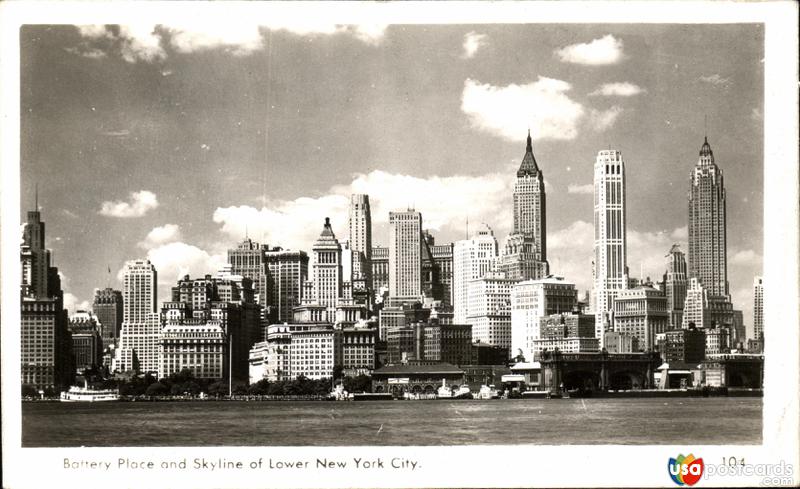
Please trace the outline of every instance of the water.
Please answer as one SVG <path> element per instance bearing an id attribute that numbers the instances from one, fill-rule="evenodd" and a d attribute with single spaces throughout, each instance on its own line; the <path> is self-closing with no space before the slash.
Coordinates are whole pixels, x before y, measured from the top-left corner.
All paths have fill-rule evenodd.
<path id="1" fill-rule="evenodd" d="M 647 399 L 597 399 L 458 401 L 283 402 L 202 402 L 22 403 L 22 446 L 28 447 L 113 446 L 310 446 L 536 444 L 761 444 L 762 398 L 711 398 Z"/>

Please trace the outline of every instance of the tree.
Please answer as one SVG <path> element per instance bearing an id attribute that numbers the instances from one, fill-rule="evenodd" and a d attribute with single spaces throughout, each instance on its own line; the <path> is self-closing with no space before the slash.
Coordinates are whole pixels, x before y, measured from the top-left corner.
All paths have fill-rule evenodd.
<path id="1" fill-rule="evenodd" d="M 165 395 L 169 392 L 169 388 L 166 385 L 159 382 L 156 382 L 149 385 L 145 391 L 145 395 L 152 396 L 161 396 Z"/>
<path id="2" fill-rule="evenodd" d="M 345 377 L 343 380 L 343 384 L 346 391 L 351 392 L 371 392 L 372 389 L 371 378 L 370 376 L 361 374 L 355 377 Z"/>
<path id="3" fill-rule="evenodd" d="M 333 369 L 333 379 L 336 380 L 341 379 L 343 376 L 343 372 L 344 368 L 343 365 L 335 365 Z"/>
<path id="4" fill-rule="evenodd" d="M 22 385 L 21 391 L 21 395 L 23 398 L 27 397 L 38 398 L 39 396 L 38 390 L 34 387 L 30 385 Z"/>

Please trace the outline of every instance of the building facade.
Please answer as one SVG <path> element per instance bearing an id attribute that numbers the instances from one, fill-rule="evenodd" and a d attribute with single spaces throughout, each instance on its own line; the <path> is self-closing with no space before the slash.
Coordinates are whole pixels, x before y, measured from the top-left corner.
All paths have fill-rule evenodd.
<path id="1" fill-rule="evenodd" d="M 293 332 L 291 336 L 290 350 L 292 379 L 301 376 L 314 379 L 332 378 L 335 366 L 342 365 L 342 331 L 329 328 L 320 328 Z"/>
<path id="2" fill-rule="evenodd" d="M 372 284 L 376 298 L 382 298 L 384 292 L 388 294 L 389 286 L 389 247 L 376 246 L 372 248 L 371 256 Z"/>
<path id="3" fill-rule="evenodd" d="M 663 289 L 666 295 L 670 329 L 680 328 L 682 324 L 683 309 L 686 296 L 687 286 L 687 267 L 684 254 L 680 249 L 679 245 L 674 244 L 666 256 L 666 271 L 663 278 Z"/>
<path id="4" fill-rule="evenodd" d="M 574 284 L 560 277 L 549 277 L 544 279 L 524 281 L 513 285 L 510 296 L 511 306 L 511 357 L 523 356 L 527 361 L 531 361 L 533 354 L 533 341 L 541 338 L 540 326 L 542 318 L 555 314 L 571 312 L 577 304 L 577 291 Z M 593 332 L 590 336 L 595 337 Z"/>
<path id="5" fill-rule="evenodd" d="M 520 166 L 516 174 L 513 193 L 514 220 L 513 225 L 513 234 L 522 234 L 533 238 L 533 259 L 542 262 L 546 262 L 546 207 L 545 190 L 542 172 L 539 169 L 532 150 L 532 140 L 529 131 L 527 139 L 526 151 Z"/>
<path id="6" fill-rule="evenodd" d="M 644 351 L 653 351 L 656 347 L 656 335 L 668 331 L 670 318 L 667 303 L 667 298 L 663 292 L 652 287 L 646 286 L 640 286 L 635 288 L 619 291 L 613 302 L 613 331 L 637 337 L 639 347 Z"/>
<path id="7" fill-rule="evenodd" d="M 267 273 L 266 280 L 267 305 L 269 312 L 269 322 L 291 322 L 293 315 L 293 309 L 301 304 L 302 298 L 303 284 L 308 278 L 309 256 L 303 251 L 284 250 L 279 247 L 264 251 L 264 261 Z"/>
<path id="8" fill-rule="evenodd" d="M 372 290 L 372 271 L 371 267 L 372 239 L 371 214 L 369 196 L 364 194 L 351 194 L 348 221 L 349 237 L 348 241 L 351 249 L 359 254 L 359 259 L 356 263 L 363 264 L 363 267 L 354 267 L 354 278 L 364 280 L 365 286 L 368 290 Z"/>
<path id="9" fill-rule="evenodd" d="M 389 213 L 389 234 L 390 238 L 389 251 L 389 297 L 418 298 L 422 292 L 422 217 L 420 213 L 410 209 L 406 211 L 395 211 Z"/>
<path id="10" fill-rule="evenodd" d="M 463 324 L 472 324 L 472 339 L 511 350 L 511 290 L 516 282 L 505 278 L 502 274 L 495 272 L 489 272 L 482 277 L 467 281 L 468 305 L 468 314 Z"/>
<path id="11" fill-rule="evenodd" d="M 227 336 L 218 320 L 193 319 L 186 319 L 182 324 L 167 324 L 161 331 L 159 337 L 159 365 L 158 374 L 159 378 L 165 378 L 187 369 L 198 379 L 220 379 L 227 378 L 229 366 Z"/>
<path id="12" fill-rule="evenodd" d="M 442 306 L 447 309 L 452 308 L 453 302 L 453 258 L 454 244 L 451 243 L 437 245 L 433 244 L 430 248 L 431 254 L 441 288 L 441 298 Z"/>
<path id="13" fill-rule="evenodd" d="M 715 163 L 713 153 L 706 137 L 699 153 L 699 158 L 691 174 L 691 185 L 688 198 L 688 241 L 689 245 L 688 262 L 689 277 L 697 278 L 711 296 L 729 297 L 729 288 L 727 276 L 726 211 L 726 198 L 722 171 Z"/>
<path id="14" fill-rule="evenodd" d="M 763 340 L 764 329 L 763 316 L 763 281 L 762 277 L 755 277 L 753 285 L 754 297 L 753 322 L 754 339 L 759 340 Z"/>
<path id="15" fill-rule="evenodd" d="M 156 309 L 157 297 L 157 273 L 155 267 L 147 260 L 134 260 L 126 262 L 123 272 L 123 322 L 120 335 L 119 348 L 115 351 L 116 357 L 113 369 L 121 372 L 132 371 L 145 373 L 158 371 L 159 334 L 161 327 L 160 316 Z"/>
<path id="16" fill-rule="evenodd" d="M 120 332 L 123 320 L 123 303 L 122 292 L 111 288 L 106 288 L 101 290 L 97 290 L 94 297 L 93 310 L 101 327 L 101 334 L 103 343 L 106 348 L 112 345 L 117 345 Z"/>
<path id="17" fill-rule="evenodd" d="M 603 334 L 611 328 L 609 313 L 613 307 L 613 301 L 619 291 L 627 287 L 628 274 L 627 268 L 626 217 L 626 196 L 625 165 L 621 152 L 614 150 L 603 150 L 598 153 L 594 167 L 594 258 L 593 309 L 596 315 L 596 337 L 602 340 Z"/>
<path id="18" fill-rule="evenodd" d="M 454 322 L 464 324 L 469 314 L 468 283 L 473 280 L 481 278 L 493 268 L 498 252 L 498 244 L 490 227 L 484 225 L 484 228 L 478 231 L 471 239 L 454 242 L 453 257 L 453 292 Z"/>
<path id="19" fill-rule="evenodd" d="M 72 339 L 72 349 L 74 361 L 74 365 L 76 373 L 82 373 L 84 370 L 98 368 L 102 365 L 103 348 L 103 344 L 101 336 L 100 326 L 95 316 L 90 312 L 79 310 L 69 318 L 69 328 Z"/>

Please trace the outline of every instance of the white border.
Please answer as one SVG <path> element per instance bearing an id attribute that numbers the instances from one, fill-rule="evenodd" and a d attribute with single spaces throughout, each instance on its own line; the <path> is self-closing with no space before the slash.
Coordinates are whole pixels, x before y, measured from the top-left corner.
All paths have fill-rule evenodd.
<path id="1" fill-rule="evenodd" d="M 317 4 L 300 3 L 259 5 L 239 3 L 0 2 L 2 82 L 0 149 L 2 156 L 2 313 L 3 487 L 175 487 L 418 487 L 447 486 L 475 487 L 582 486 L 671 486 L 665 472 L 668 457 L 691 451 L 711 463 L 726 456 L 745 457 L 749 463 L 794 463 L 794 484 L 800 483 L 798 404 L 800 323 L 798 311 L 798 141 L 797 4 L 793 2 L 740 3 L 672 2 L 488 2 Z M 594 446 L 261 448 L 152 448 L 20 449 L 19 352 L 18 252 L 19 230 L 19 26 L 23 24 L 130 23 L 134 21 L 183 19 L 189 9 L 192 17 L 232 18 L 233 13 L 250 17 L 309 15 L 341 23 L 601 23 L 765 23 L 765 93 L 764 238 L 765 321 L 767 333 L 765 375 L 763 446 Z M 166 459 L 177 456 L 190 458 L 201 456 L 248 460 L 259 457 L 342 458 L 353 456 L 405 457 L 420 461 L 422 468 L 413 472 L 305 471 L 299 474 L 277 471 L 208 473 L 196 471 L 167 474 L 157 472 L 100 474 L 59 470 L 64 456 L 113 460 L 120 456 Z M 718 479 L 701 481 L 698 486 L 758 485 L 759 479 Z"/>

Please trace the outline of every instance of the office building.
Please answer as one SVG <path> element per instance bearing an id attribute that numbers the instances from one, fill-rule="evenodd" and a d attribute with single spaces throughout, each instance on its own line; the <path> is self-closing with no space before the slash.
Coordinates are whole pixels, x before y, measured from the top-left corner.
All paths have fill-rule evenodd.
<path id="1" fill-rule="evenodd" d="M 218 320 L 214 320 L 187 318 L 179 324 L 167 324 L 161 331 L 159 337 L 159 365 L 158 374 L 159 378 L 165 378 L 187 369 L 198 379 L 228 379 L 228 353 L 229 347 L 226 333 Z"/>
<path id="2" fill-rule="evenodd" d="M 105 348 L 117 344 L 123 320 L 123 305 L 122 292 L 111 288 L 106 288 L 101 290 L 97 290 L 94 297 L 93 310 L 101 327 L 101 333 L 103 344 Z"/>
<path id="3" fill-rule="evenodd" d="M 441 305 L 446 309 L 451 309 L 453 304 L 453 258 L 454 244 L 450 243 L 437 245 L 431 242 L 430 251 L 441 288 Z"/>
<path id="4" fill-rule="evenodd" d="M 491 345 L 511 349 L 511 289 L 517 282 L 506 278 L 502 274 L 495 272 L 487 272 L 483 277 L 474 279 L 467 282 L 468 315 L 462 324 L 472 324 L 472 338 Z"/>
<path id="5" fill-rule="evenodd" d="M 60 277 L 56 267 L 51 266 L 51 253 L 45 246 L 45 225 L 38 210 L 38 191 L 35 211 L 28 211 L 20 251 L 22 278 L 20 285 L 21 299 L 20 338 L 21 382 L 23 386 L 29 386 L 41 391 L 55 391 L 66 388 L 70 385 L 74 377 L 72 342 L 68 328 L 67 312 L 64 308 Z"/>
<path id="6" fill-rule="evenodd" d="M 397 211 L 389 213 L 389 233 L 390 237 L 389 252 L 389 297 L 417 299 L 422 295 L 422 249 L 424 245 L 422 235 L 422 215 L 418 212 L 410 209 L 406 211 Z"/>
<path id="7" fill-rule="evenodd" d="M 568 312 L 556 313 L 544 316 L 540 320 L 540 333 L 538 338 L 531 339 L 554 338 L 589 337 L 594 337 L 594 315 L 586 314 L 573 310 L 572 312 Z"/>
<path id="8" fill-rule="evenodd" d="M 542 357 L 542 353 L 546 351 L 553 352 L 556 348 L 562 353 L 595 353 L 599 351 L 599 339 L 592 337 L 571 337 L 567 338 L 548 338 L 533 340 L 531 341 L 532 361 L 539 361 Z"/>
<path id="9" fill-rule="evenodd" d="M 763 340 L 764 331 L 763 314 L 763 281 L 762 277 L 755 277 L 753 284 L 754 298 L 753 321 L 754 339 L 759 340 Z"/>
<path id="10" fill-rule="evenodd" d="M 630 334 L 611 331 L 605 333 L 604 338 L 604 348 L 609 353 L 634 353 L 642 351 L 638 337 Z"/>
<path id="11" fill-rule="evenodd" d="M 269 248 L 247 238 L 237 244 L 236 248 L 228 249 L 227 254 L 227 259 L 230 266 L 229 273 L 233 275 L 237 275 L 252 281 L 252 286 L 255 301 L 261 308 L 260 314 L 262 326 L 269 324 L 271 315 L 271 308 L 269 302 L 267 271 L 265 252 Z"/>
<path id="12" fill-rule="evenodd" d="M 372 271 L 371 267 L 372 239 L 371 214 L 369 196 L 364 194 L 353 194 L 350 199 L 349 216 L 348 221 L 349 237 L 348 241 L 350 248 L 358 254 L 358 258 L 355 262 L 353 273 L 355 279 L 363 280 L 367 290 L 372 290 Z"/>
<path id="13" fill-rule="evenodd" d="M 373 328 L 355 327 L 350 327 L 341 329 L 342 340 L 341 341 L 343 375 L 353 377 L 359 375 L 369 375 L 375 368 L 375 350 L 377 338 L 377 330 Z"/>
<path id="14" fill-rule="evenodd" d="M 376 302 L 381 302 L 384 294 L 388 294 L 389 286 L 389 247 L 373 246 L 371 254 L 372 286 L 373 286 Z"/>
<path id="15" fill-rule="evenodd" d="M 498 252 L 498 244 L 491 229 L 484 225 L 471 239 L 454 242 L 453 257 L 453 289 L 454 322 L 461 324 L 467 323 L 467 316 L 469 315 L 468 282 L 482 277 L 493 268 Z"/>
<path id="16" fill-rule="evenodd" d="M 264 251 L 264 261 L 266 269 L 266 287 L 267 299 L 266 303 L 270 311 L 269 322 L 288 322 L 292 320 L 294 308 L 300 305 L 302 301 L 303 284 L 308 280 L 309 256 L 303 251 L 286 250 L 279 247 L 275 247 Z"/>
<path id="17" fill-rule="evenodd" d="M 693 323 L 686 328 L 667 331 L 664 334 L 664 343 L 658 347 L 664 361 L 668 363 L 679 362 L 696 365 L 703 361 L 705 354 L 706 341 L 704 330 L 696 328 Z"/>
<path id="18" fill-rule="evenodd" d="M 720 354 L 730 353 L 731 341 L 731 332 L 729 328 L 725 327 L 716 327 L 704 330 L 705 334 L 705 355 Z"/>
<path id="19" fill-rule="evenodd" d="M 561 277 L 549 277 L 544 279 L 532 280 L 516 283 L 512 287 L 510 296 L 511 306 L 510 316 L 511 322 L 511 357 L 523 356 L 527 361 L 531 361 L 533 354 L 533 345 L 532 341 L 541 339 L 540 327 L 542 318 L 555 314 L 570 312 L 574 309 L 577 303 L 577 291 L 574 284 Z M 595 337 L 593 332 L 590 336 Z"/>
<path id="20" fill-rule="evenodd" d="M 103 345 L 99 324 L 96 317 L 90 312 L 79 310 L 69 318 L 69 328 L 72 339 L 72 349 L 76 373 L 81 373 L 85 371 L 97 368 L 102 365 Z"/>
<path id="21" fill-rule="evenodd" d="M 639 287 L 619 291 L 613 302 L 613 331 L 630 335 L 637 338 L 639 347 L 644 351 L 656 349 L 656 335 L 669 329 L 669 315 L 666 295 L 661 291 L 649 286 L 639 286 Z"/>
<path id="22" fill-rule="evenodd" d="M 520 166 L 516 174 L 513 193 L 514 218 L 512 234 L 519 234 L 528 236 L 533 238 L 532 247 L 533 258 L 537 261 L 546 262 L 546 207 L 545 190 L 542 172 L 539 169 L 532 150 L 532 140 L 529 131 L 527 139 L 526 151 Z"/>
<path id="23" fill-rule="evenodd" d="M 723 172 L 715 163 L 713 153 L 706 137 L 699 153 L 699 159 L 691 173 L 691 185 L 688 201 L 688 269 L 690 278 L 697 278 L 707 291 L 709 296 L 729 297 L 729 288 L 727 275 L 726 210 L 726 198 L 723 180 Z"/>
<path id="24" fill-rule="evenodd" d="M 158 338 L 161 327 L 160 316 L 156 309 L 157 297 L 157 273 L 155 267 L 147 260 L 138 259 L 126 262 L 123 274 L 123 321 L 113 369 L 120 372 L 133 371 L 143 373 L 154 373 L 158 371 L 158 353 L 159 349 Z"/>
<path id="25" fill-rule="evenodd" d="M 669 317 L 669 325 L 670 329 L 676 329 L 681 327 L 682 323 L 683 308 L 686 296 L 687 284 L 687 267 L 684 255 L 680 249 L 679 245 L 675 244 L 671 248 L 669 252 L 666 256 L 666 271 L 663 278 L 663 287 L 667 300 L 667 306 Z"/>
<path id="26" fill-rule="evenodd" d="M 290 345 L 291 367 L 292 377 L 304 376 L 310 379 L 332 378 L 335 366 L 342 365 L 342 331 L 331 328 L 321 328 L 292 332 Z"/>
<path id="27" fill-rule="evenodd" d="M 603 150 L 598 153 L 594 167 L 594 234 L 593 307 L 596 317 L 596 337 L 602 341 L 605 332 L 611 329 L 610 312 L 613 307 L 613 301 L 619 291 L 626 288 L 628 284 L 626 230 L 626 198 L 625 165 L 621 152 L 613 150 Z"/>

